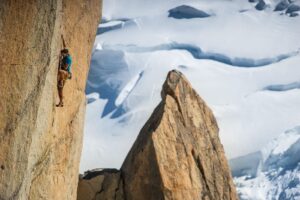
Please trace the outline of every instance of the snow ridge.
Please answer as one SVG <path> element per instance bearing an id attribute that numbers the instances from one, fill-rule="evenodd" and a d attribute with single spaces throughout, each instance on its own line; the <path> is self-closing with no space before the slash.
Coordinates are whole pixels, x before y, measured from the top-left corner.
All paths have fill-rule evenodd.
<path id="1" fill-rule="evenodd" d="M 133 45 L 117 45 L 113 46 L 105 45 L 102 48 L 112 50 L 116 49 L 128 52 L 135 53 L 144 53 L 149 52 L 162 51 L 183 50 L 188 52 L 196 59 L 202 59 L 211 60 L 236 67 L 244 67 L 248 68 L 255 67 L 263 67 L 271 64 L 276 63 L 294 56 L 299 55 L 299 50 L 289 53 L 276 56 L 272 58 L 264 58 L 260 59 L 244 58 L 238 57 L 230 58 L 229 56 L 219 53 L 203 52 L 200 47 L 191 44 L 187 44 L 172 42 L 173 43 L 163 44 L 159 45 L 150 47 L 144 47 Z"/>

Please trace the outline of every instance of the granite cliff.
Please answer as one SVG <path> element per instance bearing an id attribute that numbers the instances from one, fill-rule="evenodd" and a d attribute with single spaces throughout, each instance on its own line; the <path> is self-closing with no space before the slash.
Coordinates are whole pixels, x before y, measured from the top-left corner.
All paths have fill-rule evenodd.
<path id="1" fill-rule="evenodd" d="M 79 180 L 78 193 L 78 200 L 107 199 L 126 200 L 158 200 L 162 199 L 183 200 L 181 199 L 190 200 L 200 199 L 207 200 L 233 200 L 238 199 L 224 151 L 223 147 L 219 139 L 217 123 L 212 112 L 195 91 L 184 76 L 179 71 L 170 71 L 161 91 L 162 100 L 153 113 L 140 132 L 133 146 L 127 156 L 122 166 L 120 171 L 109 169 L 88 172 Z"/>
<path id="2" fill-rule="evenodd" d="M 9 200 L 66 199 L 71 200 L 76 198 L 76 193 L 83 132 L 85 105 L 85 96 L 84 92 L 91 54 L 92 47 L 101 13 L 101 0 L 31 0 L 27 1 L 21 0 L 2 0 L 0 4 L 0 66 L 1 70 L 0 77 L 0 168 L 0 200 Z M 62 47 L 63 39 L 73 58 L 73 79 L 67 82 L 64 90 L 65 96 L 65 107 L 59 109 L 54 105 L 58 102 L 57 89 L 57 70 L 59 54 Z"/>

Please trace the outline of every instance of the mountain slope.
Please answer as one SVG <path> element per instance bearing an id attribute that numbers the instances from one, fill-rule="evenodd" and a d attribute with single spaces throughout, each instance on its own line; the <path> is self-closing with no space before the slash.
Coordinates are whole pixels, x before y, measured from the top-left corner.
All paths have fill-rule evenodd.
<path id="1" fill-rule="evenodd" d="M 109 31 L 98 34 L 95 41 L 91 65 L 86 92 L 88 100 L 83 151 L 83 156 L 81 162 L 81 172 L 95 168 L 120 168 L 122 163 L 140 130 L 149 117 L 156 106 L 161 100 L 160 89 L 168 72 L 173 69 L 181 70 L 212 110 L 220 128 L 220 136 L 225 148 L 226 155 L 231 158 L 258 151 L 273 138 L 289 128 L 295 126 L 299 123 L 300 91 L 298 86 L 300 74 L 299 64 L 300 60 L 299 50 L 300 46 L 300 17 L 289 17 L 288 15 L 272 11 L 277 1 L 265 2 L 272 6 L 260 11 L 255 8 L 256 3 L 251 3 L 246 0 L 203 0 L 199 1 L 191 0 L 167 0 L 163 1 L 155 0 L 151 1 L 128 0 L 124 1 L 106 0 L 104 6 L 104 19 L 100 26 Z M 193 18 L 177 19 L 169 16 L 169 10 L 180 7 L 180 14 L 186 15 L 189 11 Z M 210 17 L 200 18 L 195 9 L 207 13 Z M 187 5 L 193 9 L 185 9 Z M 117 28 L 116 24 L 122 24 Z"/>

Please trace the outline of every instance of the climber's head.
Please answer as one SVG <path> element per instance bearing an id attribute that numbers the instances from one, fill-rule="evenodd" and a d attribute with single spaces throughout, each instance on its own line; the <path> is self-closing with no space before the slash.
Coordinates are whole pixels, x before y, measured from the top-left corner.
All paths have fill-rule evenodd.
<path id="1" fill-rule="evenodd" d="M 66 49 L 61 50 L 62 57 L 63 56 L 67 56 L 69 54 L 69 50 L 65 48 Z"/>

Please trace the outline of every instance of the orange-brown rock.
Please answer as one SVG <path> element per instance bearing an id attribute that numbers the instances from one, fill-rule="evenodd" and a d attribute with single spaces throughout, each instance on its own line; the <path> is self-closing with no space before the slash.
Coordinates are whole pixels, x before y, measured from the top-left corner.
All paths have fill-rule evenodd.
<path id="1" fill-rule="evenodd" d="M 87 172 L 85 176 L 79 178 L 77 199 L 84 200 L 123 200 L 124 198 L 123 192 L 123 188 L 121 176 L 121 172 L 115 169 L 102 169 L 104 170 L 99 170 L 91 171 Z"/>
<path id="2" fill-rule="evenodd" d="M 121 168 L 121 174 L 123 189 L 123 199 L 132 200 L 194 200 L 198 199 L 207 200 L 234 200 L 238 199 L 224 151 L 218 135 L 218 126 L 212 112 L 205 103 L 198 95 L 183 75 L 177 71 L 170 71 L 162 88 L 162 100 L 140 132 L 132 148 L 126 158 Z"/>
<path id="3" fill-rule="evenodd" d="M 0 7 L 0 112 L 0 200 L 36 200 L 45 199 L 49 200 L 76 199 L 76 193 L 82 141 L 85 106 L 85 100 L 84 89 L 90 61 L 92 47 L 101 13 L 101 0 L 12 0 L 1 0 Z M 55 105 L 58 101 L 57 90 L 57 70 L 59 53 L 62 47 L 62 36 L 73 58 L 73 79 L 68 81 L 64 89 L 65 97 L 65 107 L 56 109 Z"/>

